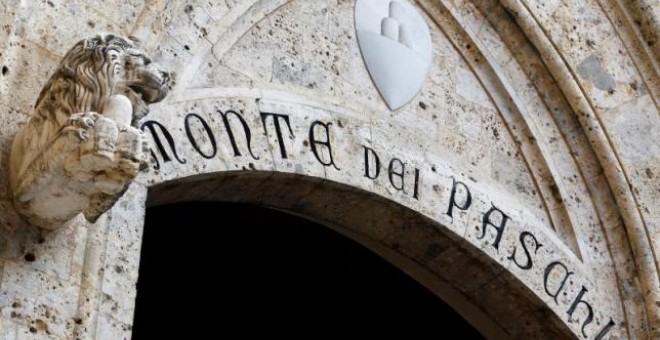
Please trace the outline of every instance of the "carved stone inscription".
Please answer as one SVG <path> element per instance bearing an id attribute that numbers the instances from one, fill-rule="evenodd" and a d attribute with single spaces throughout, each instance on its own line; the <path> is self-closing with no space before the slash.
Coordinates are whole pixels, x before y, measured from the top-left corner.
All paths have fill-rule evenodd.
<path id="1" fill-rule="evenodd" d="M 79 41 L 64 57 L 56 71 L 42 90 L 29 121 L 18 133 L 13 141 L 10 159 L 10 186 L 15 207 L 31 223 L 49 229 L 56 228 L 82 212 L 88 220 L 94 221 L 114 204 L 147 161 L 148 150 L 144 134 L 131 124 L 148 112 L 148 104 L 162 100 L 168 92 L 169 75 L 152 63 L 147 55 L 136 48 L 131 40 L 112 35 L 99 35 Z"/>
<path id="2" fill-rule="evenodd" d="M 401 156 L 387 155 L 385 150 L 363 144 L 358 146 L 361 151 L 358 157 L 351 159 L 338 159 L 334 129 L 343 122 L 313 120 L 301 129 L 295 129 L 297 122 L 294 116 L 285 113 L 255 112 L 259 119 L 254 120 L 232 109 L 224 110 L 215 108 L 215 112 L 204 114 L 197 112 L 186 113 L 179 126 L 167 127 L 154 119 L 144 122 L 141 127 L 152 139 L 153 170 L 160 171 L 167 163 L 187 165 L 191 160 L 184 157 L 184 149 L 195 151 L 188 157 L 196 157 L 195 153 L 206 161 L 219 156 L 219 140 L 226 141 L 230 157 L 244 157 L 249 161 L 271 156 L 258 153 L 254 146 L 254 134 L 263 131 L 272 141 L 272 157 L 284 160 L 294 156 L 287 146 L 295 131 L 305 131 L 306 140 L 303 144 L 321 166 L 343 172 L 352 167 L 358 167 L 360 175 L 370 181 L 378 180 L 381 185 L 386 185 L 391 196 L 402 195 L 415 202 L 420 202 L 433 193 L 422 192 L 422 177 L 433 177 L 434 170 L 426 173 Z M 486 243 L 497 254 L 504 252 L 501 243 L 509 233 L 516 232 L 514 236 L 518 243 L 505 254 L 505 261 L 524 272 L 540 272 L 531 270 L 539 266 L 536 254 L 543 246 L 535 232 L 527 230 L 515 231 L 509 227 L 513 219 L 506 209 L 491 203 L 485 209 L 475 207 L 475 191 L 469 184 L 454 177 L 447 189 L 450 193 L 448 201 L 443 203 L 442 212 L 453 224 L 459 212 L 476 213 L 479 221 L 477 239 Z M 597 308 L 589 300 L 590 287 L 582 286 L 577 293 L 569 292 L 567 282 L 579 274 L 561 259 L 552 260 L 540 271 L 543 275 L 533 278 L 543 290 L 538 293 L 544 298 L 564 309 L 564 316 L 568 323 L 577 323 L 584 338 L 603 339 L 617 323 L 610 318 L 595 322 Z M 182 129 L 185 133 L 184 140 L 174 136 L 171 129 Z M 563 302 L 557 297 L 571 295 L 568 302 Z M 211 128 L 211 116 L 220 123 Z M 259 122 L 261 126 L 251 126 L 248 121 Z"/>

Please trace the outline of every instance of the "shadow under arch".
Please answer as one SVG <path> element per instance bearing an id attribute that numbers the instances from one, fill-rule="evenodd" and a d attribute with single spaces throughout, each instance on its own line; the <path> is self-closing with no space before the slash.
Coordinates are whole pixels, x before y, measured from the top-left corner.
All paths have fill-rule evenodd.
<path id="1" fill-rule="evenodd" d="M 438 319 L 442 321 L 440 338 L 451 338 L 453 334 L 461 334 L 463 339 L 485 339 L 455 311 L 427 289 L 384 259 L 358 243 L 322 225 L 288 213 L 252 204 L 215 202 L 186 202 L 153 207 L 147 210 L 139 272 L 138 290 L 132 333 L 132 340 L 150 339 L 184 331 L 187 338 L 207 338 L 209 329 L 218 329 L 222 334 L 263 335 L 309 338 L 311 334 L 368 334 L 372 337 L 379 335 L 404 334 L 411 339 L 438 332 Z M 189 233 L 176 232 L 181 226 L 194 231 Z M 186 312 L 172 314 L 172 309 Z M 245 324 L 258 326 L 245 329 Z M 198 311 L 200 304 L 208 308 Z"/>
<path id="2" fill-rule="evenodd" d="M 572 338 L 573 334 L 555 313 L 528 288 L 499 264 L 482 252 L 438 223 L 408 208 L 375 194 L 339 183 L 304 175 L 262 171 L 235 171 L 204 174 L 182 178 L 154 185 L 148 191 L 147 208 L 168 204 L 188 202 L 215 202 L 248 203 L 279 210 L 308 219 L 328 227 L 356 241 L 388 261 L 436 294 L 486 337 L 492 339 L 523 338 L 546 339 Z"/>

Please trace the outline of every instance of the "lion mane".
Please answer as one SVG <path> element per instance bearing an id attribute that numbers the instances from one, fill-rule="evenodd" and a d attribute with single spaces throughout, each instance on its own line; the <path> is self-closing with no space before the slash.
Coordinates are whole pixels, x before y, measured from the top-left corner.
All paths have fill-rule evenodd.
<path id="1" fill-rule="evenodd" d="M 102 112 L 107 99 L 116 94 L 126 95 L 133 105 L 133 123 L 149 112 L 146 105 L 162 100 L 168 92 L 169 77 L 167 73 L 152 67 L 151 59 L 132 44 L 133 40 L 109 34 L 95 36 L 81 40 L 66 53 L 59 66 L 42 90 L 35 104 L 35 111 L 31 119 L 32 124 L 54 124 L 53 128 L 46 128 L 47 132 L 55 133 L 65 125 L 72 114 L 86 112 Z"/>

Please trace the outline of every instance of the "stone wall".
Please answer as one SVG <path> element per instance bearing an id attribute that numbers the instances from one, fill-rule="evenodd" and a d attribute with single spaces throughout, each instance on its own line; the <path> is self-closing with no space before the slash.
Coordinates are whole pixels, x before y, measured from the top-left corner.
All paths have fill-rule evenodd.
<path id="1" fill-rule="evenodd" d="M 364 64 L 355 32 L 354 1 L 331 0 L 169 1 L 6 1 L 1 2 L 0 74 L 0 151 L 0 337 L 10 339 L 130 339 L 144 206 L 189 200 L 216 200 L 259 203 L 315 219 L 367 245 L 439 294 L 485 333 L 493 337 L 534 338 L 658 338 L 660 329 L 657 227 L 660 223 L 660 117 L 658 107 L 657 11 L 651 1 L 592 0 L 575 2 L 547 1 L 413 1 L 430 28 L 434 57 L 426 82 L 414 101 L 392 112 L 382 100 Z M 169 96 L 138 123 L 152 140 L 152 166 L 142 173 L 117 205 L 92 225 L 80 216 L 51 233 L 23 222 L 12 207 L 6 185 L 9 145 L 18 128 L 27 121 L 39 92 L 61 58 L 76 41 L 100 31 L 136 36 L 154 59 L 175 73 L 176 82 Z"/>

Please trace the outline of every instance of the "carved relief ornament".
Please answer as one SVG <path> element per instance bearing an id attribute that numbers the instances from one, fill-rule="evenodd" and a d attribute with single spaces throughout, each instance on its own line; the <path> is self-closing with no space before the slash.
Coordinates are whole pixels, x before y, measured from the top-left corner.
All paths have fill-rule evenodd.
<path id="1" fill-rule="evenodd" d="M 135 47 L 133 40 L 110 34 L 83 39 L 67 52 L 56 71 L 41 91 L 30 119 L 19 131 L 13 141 L 10 157 L 10 188 L 15 207 L 24 218 L 31 223 L 47 229 L 56 228 L 80 213 L 93 222 L 116 202 L 147 161 L 148 151 L 144 134 L 133 125 L 148 112 L 148 105 L 160 101 L 168 94 L 170 75 L 161 69 L 142 51 Z"/>

